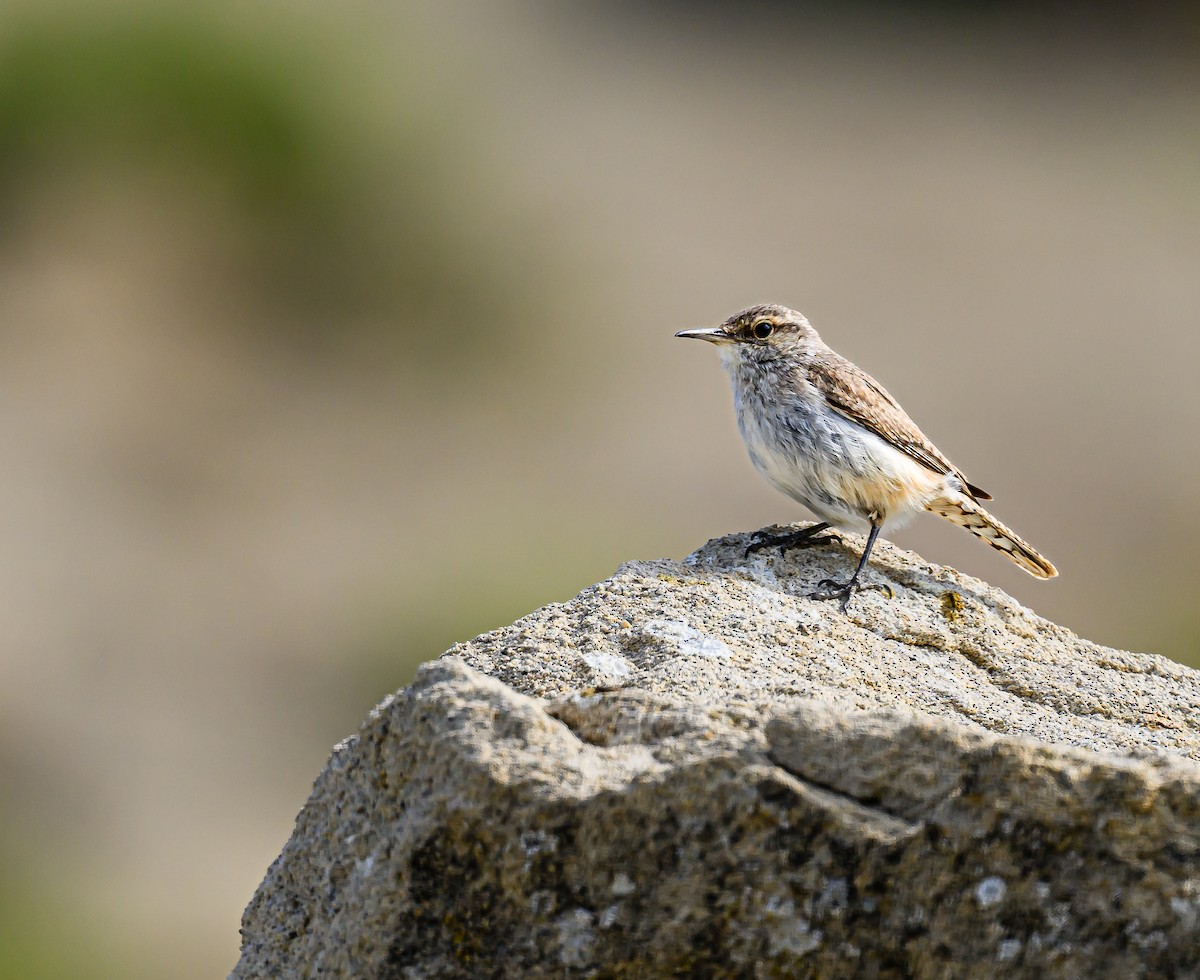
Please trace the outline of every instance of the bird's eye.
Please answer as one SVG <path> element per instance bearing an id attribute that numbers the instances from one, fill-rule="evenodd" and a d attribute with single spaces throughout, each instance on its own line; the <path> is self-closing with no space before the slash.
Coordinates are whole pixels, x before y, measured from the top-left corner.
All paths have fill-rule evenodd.
<path id="1" fill-rule="evenodd" d="M 760 340 L 765 340 L 773 333 L 774 326 L 771 322 L 764 320 L 760 320 L 753 325 L 752 330 L 754 337 Z"/>

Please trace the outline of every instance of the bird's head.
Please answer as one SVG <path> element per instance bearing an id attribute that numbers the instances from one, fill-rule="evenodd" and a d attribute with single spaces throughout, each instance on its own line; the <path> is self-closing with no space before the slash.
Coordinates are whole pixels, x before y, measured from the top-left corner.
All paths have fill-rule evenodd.
<path id="1" fill-rule="evenodd" d="M 706 340 L 719 346 L 724 361 L 767 361 L 791 354 L 806 351 L 818 338 L 816 332 L 801 313 L 779 305 L 756 305 L 736 314 L 717 327 L 690 329 L 677 332 L 676 337 Z"/>

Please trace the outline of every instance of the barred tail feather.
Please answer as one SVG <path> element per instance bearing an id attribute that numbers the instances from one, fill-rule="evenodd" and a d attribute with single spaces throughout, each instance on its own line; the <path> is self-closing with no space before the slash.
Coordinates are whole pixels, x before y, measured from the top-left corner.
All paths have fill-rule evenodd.
<path id="1" fill-rule="evenodd" d="M 964 495 L 957 494 L 952 497 L 939 497 L 926 505 L 926 509 L 965 529 L 986 542 L 1028 573 L 1038 578 L 1045 579 L 1056 577 L 1058 573 L 1053 565 L 1013 531 L 998 520 L 977 503 Z"/>

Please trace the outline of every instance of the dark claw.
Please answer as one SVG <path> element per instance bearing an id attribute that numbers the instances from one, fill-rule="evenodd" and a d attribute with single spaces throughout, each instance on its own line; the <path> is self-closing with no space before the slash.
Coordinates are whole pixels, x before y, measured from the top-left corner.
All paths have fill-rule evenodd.
<path id="1" fill-rule="evenodd" d="M 761 530 L 752 533 L 752 543 L 745 549 L 745 558 L 753 553 L 775 546 L 779 546 L 781 558 L 790 548 L 804 548 L 840 540 L 836 535 L 821 535 L 820 533 L 830 526 L 826 523 L 820 523 L 807 526 L 797 531 L 777 535 Z"/>
<path id="2" fill-rule="evenodd" d="M 848 607 L 850 599 L 856 589 L 859 589 L 858 583 L 853 580 L 847 583 L 842 583 L 829 579 L 825 579 L 818 583 L 818 590 L 810 594 L 810 598 L 818 600 L 831 600 L 838 599 L 843 613 L 848 613 Z"/>
<path id="3" fill-rule="evenodd" d="M 848 613 L 849 600 L 855 591 L 876 590 L 887 593 L 889 598 L 895 598 L 895 594 L 890 586 L 881 584 L 864 585 L 853 579 L 849 582 L 845 583 L 830 579 L 824 579 L 817 583 L 817 591 L 809 594 L 809 598 L 820 600 L 841 599 L 840 604 L 843 612 Z"/>

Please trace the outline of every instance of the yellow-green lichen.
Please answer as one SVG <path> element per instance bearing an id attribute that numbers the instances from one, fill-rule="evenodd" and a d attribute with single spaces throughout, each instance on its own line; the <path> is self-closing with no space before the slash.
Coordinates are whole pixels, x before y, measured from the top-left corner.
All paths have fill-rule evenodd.
<path id="1" fill-rule="evenodd" d="M 951 622 L 955 622 L 960 618 L 965 606 L 964 600 L 960 594 L 954 591 L 948 591 L 942 594 L 940 602 L 941 611 L 944 618 Z"/>

